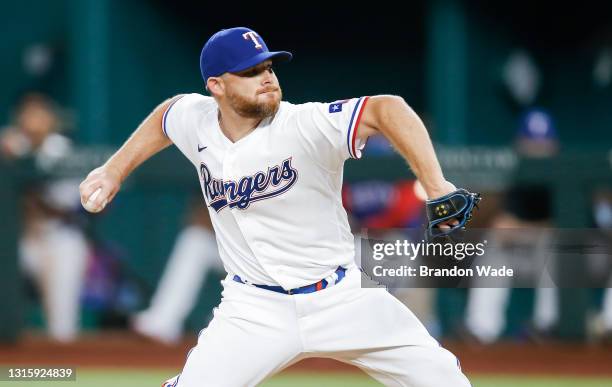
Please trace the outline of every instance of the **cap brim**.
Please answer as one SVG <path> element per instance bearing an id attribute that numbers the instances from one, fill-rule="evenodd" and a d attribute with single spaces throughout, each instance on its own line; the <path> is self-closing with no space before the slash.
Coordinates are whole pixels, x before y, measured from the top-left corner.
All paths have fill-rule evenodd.
<path id="1" fill-rule="evenodd" d="M 257 65 L 265 61 L 270 59 L 276 62 L 287 62 L 292 59 L 292 55 L 290 52 L 282 51 L 276 52 L 263 52 L 238 65 L 233 68 L 229 69 L 228 72 L 233 73 L 240 72 L 249 68 Z"/>

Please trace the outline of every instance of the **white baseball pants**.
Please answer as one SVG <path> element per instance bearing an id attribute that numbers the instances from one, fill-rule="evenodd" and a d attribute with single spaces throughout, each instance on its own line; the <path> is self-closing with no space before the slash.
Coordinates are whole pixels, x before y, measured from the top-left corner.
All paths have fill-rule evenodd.
<path id="1" fill-rule="evenodd" d="M 361 277 L 358 268 L 351 267 L 342 281 L 334 286 L 309 294 L 286 295 L 235 282 L 229 275 L 223 283 L 222 303 L 215 309 L 213 321 L 200 334 L 197 345 L 190 351 L 182 373 L 163 385 L 181 387 L 235 387 L 254 386 L 297 361 L 310 357 L 326 357 L 355 365 L 386 386 L 445 387 L 471 386 L 460 369 L 457 358 L 432 338 L 411 311 L 384 289 L 361 288 Z"/>

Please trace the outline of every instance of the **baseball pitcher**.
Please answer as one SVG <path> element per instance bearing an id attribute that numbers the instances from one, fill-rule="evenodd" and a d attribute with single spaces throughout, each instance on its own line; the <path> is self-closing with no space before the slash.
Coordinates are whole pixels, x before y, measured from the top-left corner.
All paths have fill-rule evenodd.
<path id="1" fill-rule="evenodd" d="M 355 98 L 329 103 L 293 104 L 282 100 L 282 92 L 273 65 L 293 58 L 289 52 L 270 52 L 261 36 L 251 29 L 239 27 L 219 31 L 208 40 L 201 53 L 200 66 L 208 96 L 195 93 L 176 96 L 158 105 L 126 142 L 104 165 L 92 171 L 80 186 L 82 204 L 91 212 L 100 211 L 111 201 L 128 175 L 148 158 L 173 143 L 194 165 L 216 234 L 217 244 L 227 274 L 221 301 L 210 324 L 200 333 L 197 345 L 190 351 L 181 374 L 167 381 L 163 386 L 253 386 L 305 357 L 328 357 L 353 364 L 387 386 L 470 386 L 454 355 L 439 345 L 410 311 L 384 289 L 362 289 L 360 272 L 354 261 L 354 244 L 341 199 L 344 160 L 358 158 L 369 136 L 382 133 L 407 161 L 436 207 L 446 211 L 431 211 L 430 227 L 444 234 L 464 225 L 476 198 L 445 180 L 424 124 L 401 97 L 385 95 Z"/>

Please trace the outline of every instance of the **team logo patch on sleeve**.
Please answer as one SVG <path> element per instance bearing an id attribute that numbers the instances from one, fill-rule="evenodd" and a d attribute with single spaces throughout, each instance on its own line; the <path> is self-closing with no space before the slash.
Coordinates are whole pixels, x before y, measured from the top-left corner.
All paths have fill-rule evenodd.
<path id="1" fill-rule="evenodd" d="M 341 101 L 337 101 L 329 105 L 329 113 L 334 113 L 341 112 L 343 104 L 344 104 L 350 100 L 343 100 Z"/>

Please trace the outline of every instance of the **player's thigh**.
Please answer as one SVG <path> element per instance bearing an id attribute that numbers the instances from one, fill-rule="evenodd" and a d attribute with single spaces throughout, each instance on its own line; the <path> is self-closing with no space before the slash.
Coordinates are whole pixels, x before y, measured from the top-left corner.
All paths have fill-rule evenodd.
<path id="1" fill-rule="evenodd" d="M 191 350 L 178 382 L 177 387 L 216 386 L 221 387 L 254 386 L 268 376 L 278 372 L 298 356 L 302 349 L 295 321 L 285 308 L 272 306 L 264 301 L 258 306 L 256 301 L 248 298 L 223 303 L 215 312 L 215 316 L 208 327 L 201 332 L 196 346 Z M 258 313 L 250 308 L 259 307 L 267 313 Z"/>
<path id="2" fill-rule="evenodd" d="M 450 386 L 457 387 L 470 386 L 469 381 L 460 369 L 459 361 L 452 353 L 440 346 L 400 346 L 352 354 L 340 360 L 356 365 L 377 380 L 387 386 L 434 387 L 446 387 Z"/>
<path id="3" fill-rule="evenodd" d="M 358 283 L 352 288 L 348 287 L 339 291 L 330 291 L 323 297 L 325 290 L 321 291 L 321 299 L 316 300 L 317 304 L 321 304 L 321 309 L 316 311 L 318 317 L 300 321 L 304 331 L 304 339 L 307 351 L 324 354 L 342 353 L 348 351 L 367 350 L 378 348 L 386 348 L 408 345 L 437 345 L 436 341 L 431 337 L 424 326 L 410 310 L 393 296 L 383 289 L 362 289 Z"/>
<path id="4" fill-rule="evenodd" d="M 316 338 L 315 347 L 331 357 L 356 365 L 387 386 L 413 386 L 418 387 L 469 386 L 469 383 L 461 371 L 457 359 L 452 353 L 441 347 L 437 341 L 430 336 L 426 329 L 409 309 L 384 289 L 366 289 L 357 288 L 346 290 L 345 301 L 325 312 L 341 323 L 342 331 L 327 328 L 331 335 L 323 339 L 320 333 L 309 335 Z M 324 346 L 323 340 L 332 344 Z"/>

